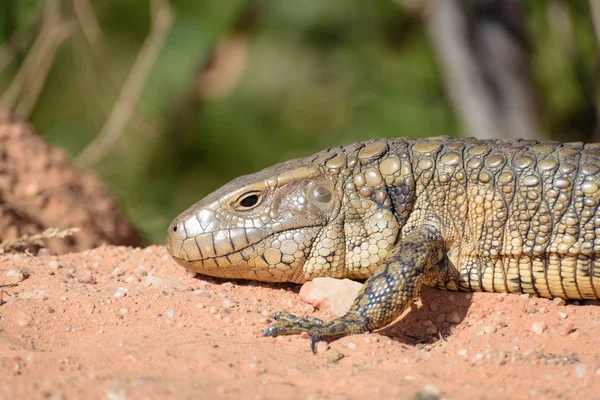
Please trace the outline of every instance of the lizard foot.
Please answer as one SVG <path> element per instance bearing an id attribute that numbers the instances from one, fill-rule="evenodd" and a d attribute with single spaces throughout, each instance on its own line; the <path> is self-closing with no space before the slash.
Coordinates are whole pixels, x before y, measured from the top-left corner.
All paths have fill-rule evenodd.
<path id="1" fill-rule="evenodd" d="M 331 341 L 348 335 L 362 333 L 368 331 L 366 327 L 366 319 L 358 317 L 352 317 L 348 314 L 338 319 L 329 322 L 325 322 L 317 318 L 307 316 L 301 317 L 285 312 L 276 312 L 274 318 L 277 322 L 263 332 L 262 336 L 267 337 L 267 336 L 274 337 L 281 335 L 290 335 L 305 332 L 310 333 L 310 346 L 313 353 L 317 353 L 315 346 L 318 341 Z"/>

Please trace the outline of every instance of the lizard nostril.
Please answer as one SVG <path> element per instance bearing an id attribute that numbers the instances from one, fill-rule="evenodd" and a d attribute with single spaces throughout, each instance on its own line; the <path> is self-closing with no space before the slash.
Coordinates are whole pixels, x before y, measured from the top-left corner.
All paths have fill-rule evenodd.
<path id="1" fill-rule="evenodd" d="M 173 226 L 173 231 L 176 232 L 177 230 L 177 226 L 175 226 L 177 225 Z"/>

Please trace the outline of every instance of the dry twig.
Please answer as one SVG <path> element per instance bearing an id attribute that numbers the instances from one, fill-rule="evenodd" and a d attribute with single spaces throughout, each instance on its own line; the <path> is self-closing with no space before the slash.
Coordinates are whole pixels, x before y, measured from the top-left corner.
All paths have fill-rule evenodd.
<path id="1" fill-rule="evenodd" d="M 137 56 L 126 82 L 122 89 L 118 99 L 109 117 L 98 136 L 76 157 L 75 162 L 81 166 L 88 167 L 97 163 L 107 154 L 118 141 L 131 117 L 149 75 L 156 61 L 170 30 L 174 20 L 174 13 L 167 0 L 155 0 L 154 5 L 155 12 L 152 19 L 152 28 Z"/>

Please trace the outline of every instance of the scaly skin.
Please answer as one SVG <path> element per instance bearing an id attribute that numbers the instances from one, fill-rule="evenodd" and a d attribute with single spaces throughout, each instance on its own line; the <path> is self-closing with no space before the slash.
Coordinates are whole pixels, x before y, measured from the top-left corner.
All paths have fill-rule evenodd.
<path id="1" fill-rule="evenodd" d="M 600 144 L 592 144 L 502 140 L 486 141 L 440 137 L 423 140 L 407 138 L 375 140 L 327 150 L 307 158 L 290 161 L 233 181 L 194 205 L 174 220 L 168 231 L 167 247 L 171 255 L 184 267 L 211 276 L 278 282 L 287 281 L 301 283 L 320 276 L 357 279 L 368 278 L 348 313 L 337 320 L 326 322 L 310 317 L 300 318 L 283 312 L 276 315 L 277 323 L 265 331 L 266 336 L 310 332 L 311 343 L 382 328 L 399 316 L 411 303 L 423 284 L 448 290 L 529 293 L 537 296 L 570 299 L 598 299 L 600 294 Z"/>

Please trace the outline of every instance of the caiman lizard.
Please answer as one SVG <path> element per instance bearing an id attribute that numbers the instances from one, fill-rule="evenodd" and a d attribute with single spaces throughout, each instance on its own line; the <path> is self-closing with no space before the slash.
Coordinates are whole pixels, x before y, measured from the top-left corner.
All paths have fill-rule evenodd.
<path id="1" fill-rule="evenodd" d="M 315 342 L 383 328 L 397 318 L 411 303 L 423 285 L 449 290 L 524 293 L 550 298 L 579 299 L 600 299 L 600 144 L 544 142 L 521 140 L 482 140 L 438 137 L 427 139 L 379 139 L 326 150 L 312 156 L 282 163 L 254 174 L 237 178 L 197 203 L 177 217 L 168 229 L 167 249 L 177 262 L 186 268 L 209 276 L 264 281 L 302 283 L 317 277 L 367 279 L 347 314 L 330 322 L 280 312 L 275 315 L 276 323 L 264 332 L 265 337 L 309 332 L 313 349 Z"/>

